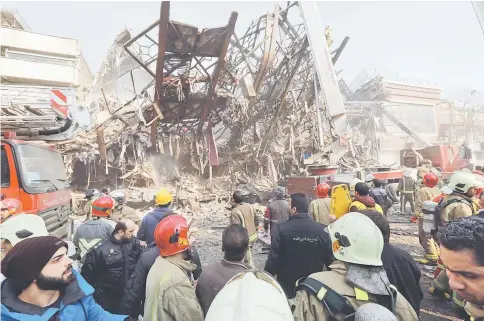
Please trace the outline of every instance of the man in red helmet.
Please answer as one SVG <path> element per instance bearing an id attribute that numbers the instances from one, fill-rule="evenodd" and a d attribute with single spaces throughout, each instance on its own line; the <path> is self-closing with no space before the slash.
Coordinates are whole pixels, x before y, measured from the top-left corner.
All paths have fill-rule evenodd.
<path id="1" fill-rule="evenodd" d="M 1 223 L 5 222 L 8 219 L 12 216 L 17 214 L 21 214 L 22 212 L 22 205 L 20 201 L 16 199 L 10 198 L 9 199 L 5 199 L 0 202 L 1 219 Z"/>
<path id="2" fill-rule="evenodd" d="M 425 233 L 423 226 L 423 212 L 422 210 L 424 201 L 432 201 L 441 194 L 440 190 L 437 186 L 438 182 L 438 177 L 432 173 L 428 173 L 423 176 L 423 186 L 418 191 L 416 195 L 416 207 L 415 216 L 418 217 L 419 239 L 420 243 L 425 251 L 425 255 L 423 259 L 418 261 L 422 264 L 426 264 L 433 265 L 437 264 L 438 258 L 438 252 L 431 233 Z"/>
<path id="3" fill-rule="evenodd" d="M 202 309 L 199 303 L 189 275 L 196 269 L 196 265 L 191 263 L 188 235 L 188 225 L 184 217 L 180 215 L 170 215 L 161 220 L 156 227 L 154 234 L 155 243 L 160 250 L 160 255 L 156 260 L 149 272 L 146 284 L 146 299 L 144 309 L 144 319 L 149 320 L 180 321 L 203 321 L 204 317 Z"/>
<path id="4" fill-rule="evenodd" d="M 316 193 L 318 198 L 312 201 L 309 206 L 309 214 L 315 221 L 325 225 L 331 224 L 336 218 L 330 214 L 331 198 L 328 197 L 330 189 L 329 185 L 325 183 L 317 185 Z"/>

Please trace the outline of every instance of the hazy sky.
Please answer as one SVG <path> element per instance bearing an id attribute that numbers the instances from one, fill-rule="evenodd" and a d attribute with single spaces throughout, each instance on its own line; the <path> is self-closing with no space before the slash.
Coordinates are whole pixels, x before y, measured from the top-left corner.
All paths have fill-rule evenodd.
<path id="1" fill-rule="evenodd" d="M 363 69 L 371 70 L 376 69 L 384 74 L 395 75 L 408 79 L 418 79 L 429 85 L 436 85 L 444 88 L 444 96 L 451 96 L 464 89 L 484 90 L 484 38 L 470 2 L 339 2 L 318 2 L 320 14 L 324 25 L 331 24 L 336 47 L 346 35 L 352 37 L 335 68 L 343 70 L 342 76 L 350 83 Z M 35 32 L 50 34 L 78 39 L 81 43 L 83 54 L 93 73 L 96 73 L 117 33 L 127 26 L 134 35 L 159 18 L 160 2 L 39 2 L 1 2 L 5 8 L 16 9 Z M 231 11 L 239 12 L 236 31 L 241 34 L 255 18 L 273 9 L 275 2 L 185 2 L 173 1 L 171 5 L 170 19 L 202 27 L 213 27 L 226 25 Z"/>

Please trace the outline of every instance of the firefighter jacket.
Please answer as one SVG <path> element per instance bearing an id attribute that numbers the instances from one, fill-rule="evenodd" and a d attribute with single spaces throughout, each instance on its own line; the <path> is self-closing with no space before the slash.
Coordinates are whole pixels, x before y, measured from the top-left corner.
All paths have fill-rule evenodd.
<path id="1" fill-rule="evenodd" d="M 319 198 L 312 201 L 309 206 L 309 213 L 312 218 L 317 222 L 322 224 L 327 225 L 331 224 L 330 217 L 329 219 L 331 203 L 331 198 L 327 197 L 325 198 Z"/>
<path id="2" fill-rule="evenodd" d="M 196 269 L 196 265 L 173 256 L 164 258 L 159 255 L 148 274 L 146 286 L 146 300 L 144 308 L 144 315 L 143 320 L 150 321 L 203 321 L 204 317 L 202 309 L 197 299 L 194 287 L 188 274 Z"/>
<path id="3" fill-rule="evenodd" d="M 277 224 L 287 221 L 290 216 L 290 211 L 288 201 L 284 199 L 276 199 L 269 203 L 266 210 L 264 217 L 264 228 L 266 232 L 270 225 L 270 231 L 272 237 L 276 228 Z"/>
<path id="4" fill-rule="evenodd" d="M 378 212 L 382 214 L 383 214 L 383 210 L 381 206 L 375 202 L 375 201 L 372 197 L 368 196 L 369 195 L 365 196 L 356 195 L 353 201 L 350 205 L 350 212 L 357 212 L 361 210 L 370 209 L 376 210 Z"/>
<path id="5" fill-rule="evenodd" d="M 402 194 L 412 194 L 415 192 L 416 188 L 416 182 L 414 178 L 412 177 L 402 177 L 399 182 L 398 189 Z"/>
<path id="6" fill-rule="evenodd" d="M 140 214 L 134 209 L 126 205 L 121 205 L 116 207 L 112 210 L 111 219 L 117 222 L 118 221 L 122 219 L 131 219 L 135 224 L 140 225 L 142 219 L 142 215 Z"/>
<path id="7" fill-rule="evenodd" d="M 375 295 L 370 294 L 359 289 L 356 289 L 348 284 L 346 280 L 348 269 L 345 263 L 341 261 L 335 261 L 330 267 L 331 271 L 320 272 L 310 275 L 310 277 L 322 283 L 344 297 L 347 301 L 355 310 L 360 306 L 367 303 L 378 303 Z M 338 317 L 334 319 L 330 319 L 329 312 L 325 306 L 316 296 L 309 293 L 305 290 L 298 290 L 293 303 L 295 307 L 294 314 L 295 321 L 316 321 L 343 320 L 342 316 Z M 418 318 L 413 308 L 401 294 L 397 293 L 395 308 L 394 313 L 399 321 L 417 321 Z"/>
<path id="8" fill-rule="evenodd" d="M 129 279 L 129 278 L 135 267 L 142 250 L 139 239 L 134 238 L 123 240 L 118 240 L 111 234 L 110 238 L 95 246 L 86 256 L 85 262 L 81 270 L 82 276 L 95 288 L 94 299 L 106 310 L 113 313 L 118 313 L 120 310 L 120 304 L 123 297 L 123 290 Z"/>
<path id="9" fill-rule="evenodd" d="M 81 224 L 76 231 L 73 239 L 73 243 L 79 251 L 81 260 L 82 261 L 88 251 L 96 245 L 101 241 L 108 238 L 114 230 L 113 224 L 109 221 L 103 218 L 89 220 Z"/>
<path id="10" fill-rule="evenodd" d="M 460 194 L 451 194 L 444 198 L 443 202 L 449 202 L 453 200 L 459 200 L 456 202 L 454 202 L 444 207 L 440 214 L 440 226 L 446 226 L 447 222 L 456 220 L 460 218 L 469 216 L 474 215 L 476 211 L 474 203 L 472 199 Z"/>
<path id="11" fill-rule="evenodd" d="M 415 214 L 418 218 L 423 216 L 422 210 L 423 204 L 425 201 L 433 201 L 436 197 L 440 195 L 441 193 L 438 187 L 434 187 L 432 188 L 425 186 L 423 186 L 417 191 L 416 196 L 416 209 Z"/>
<path id="12" fill-rule="evenodd" d="M 230 224 L 236 224 L 241 225 L 247 229 L 249 235 L 249 239 L 250 243 L 255 242 L 258 238 L 258 230 L 259 220 L 257 216 L 256 212 L 253 206 L 247 203 L 240 203 L 235 206 L 232 210 L 230 214 Z"/>
<path id="13" fill-rule="evenodd" d="M 484 321 L 484 306 L 482 307 L 472 304 L 469 302 L 465 302 L 465 304 L 464 308 L 467 314 L 471 317 L 471 321 Z"/>

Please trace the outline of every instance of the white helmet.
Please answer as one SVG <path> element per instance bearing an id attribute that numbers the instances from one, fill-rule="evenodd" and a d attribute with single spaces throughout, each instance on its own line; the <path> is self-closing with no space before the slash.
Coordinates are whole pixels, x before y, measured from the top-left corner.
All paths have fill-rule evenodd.
<path id="1" fill-rule="evenodd" d="M 397 317 L 389 310 L 383 306 L 375 303 L 368 303 L 360 306 L 356 311 L 354 320 L 357 321 L 398 321 Z"/>
<path id="2" fill-rule="evenodd" d="M 330 235 L 332 243 L 332 248 L 335 258 L 345 262 L 363 265 L 379 266 L 383 265 L 381 258 L 384 244 L 382 233 L 369 217 L 363 214 L 355 212 L 351 212 L 344 215 L 327 227 Z"/>
<path id="3" fill-rule="evenodd" d="M 373 174 L 369 173 L 371 174 L 367 174 L 365 180 L 365 182 L 372 182 L 375 177 L 374 178 Z"/>
<path id="4" fill-rule="evenodd" d="M 474 174 L 460 171 L 456 172 L 451 176 L 450 181 L 448 185 L 453 191 L 464 194 L 467 193 L 470 188 L 482 186 L 482 184 L 477 178 Z"/>
<path id="5" fill-rule="evenodd" d="M 206 316 L 205 321 L 220 321 L 224 320 L 239 321 L 257 321 L 261 320 L 282 321 L 293 321 L 294 319 L 288 302 L 283 290 L 277 282 L 267 273 L 260 271 L 246 271 L 238 274 L 229 281 L 216 296 L 209 309 Z"/>
<path id="6" fill-rule="evenodd" d="M 13 216 L 2 224 L 1 225 L 1 238 L 7 240 L 14 246 L 18 243 L 24 239 L 32 237 L 45 236 L 49 235 L 45 223 L 41 217 L 37 215 L 29 214 L 20 214 Z"/>

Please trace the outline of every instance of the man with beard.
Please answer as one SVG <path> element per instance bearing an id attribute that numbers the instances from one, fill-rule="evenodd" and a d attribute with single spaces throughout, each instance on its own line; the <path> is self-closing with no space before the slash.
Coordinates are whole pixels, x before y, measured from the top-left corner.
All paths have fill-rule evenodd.
<path id="1" fill-rule="evenodd" d="M 82 276 L 96 289 L 94 296 L 96 300 L 104 309 L 113 313 L 117 313 L 120 311 L 124 288 L 127 283 L 141 253 L 141 245 L 139 240 L 133 237 L 135 226 L 134 222 L 128 219 L 124 219 L 118 222 L 113 232 L 108 239 L 100 243 L 87 253 L 84 264 L 81 271 Z"/>
<path id="2" fill-rule="evenodd" d="M 128 316 L 114 315 L 102 309 L 93 299 L 94 290 L 72 267 L 73 262 L 67 255 L 67 244 L 57 237 L 51 236 L 43 236 L 25 239 L 12 248 L 1 263 L 1 272 L 8 278 L 1 285 L 1 317 L 2 321 L 25 320 L 49 320 L 76 321 L 81 320 L 106 321 L 131 320 Z"/>
<path id="3" fill-rule="evenodd" d="M 464 308 L 468 315 L 471 316 L 471 320 L 480 321 L 484 320 L 484 217 L 477 215 L 459 219 L 449 223 L 438 232 L 438 239 L 440 243 L 440 257 L 445 268 L 446 273 L 448 277 L 448 284 L 453 291 L 460 297 L 464 299 Z"/>

